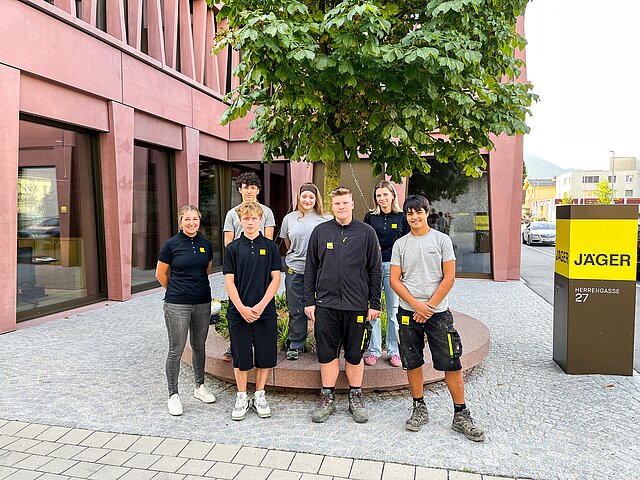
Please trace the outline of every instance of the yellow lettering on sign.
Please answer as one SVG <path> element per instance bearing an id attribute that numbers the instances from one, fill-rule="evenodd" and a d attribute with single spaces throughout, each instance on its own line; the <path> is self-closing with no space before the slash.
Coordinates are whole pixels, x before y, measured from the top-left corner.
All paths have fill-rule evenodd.
<path id="1" fill-rule="evenodd" d="M 556 239 L 555 272 L 567 278 L 574 279 L 613 280 L 635 280 L 636 272 L 638 225 L 636 219 L 558 219 L 556 227 Z"/>
<path id="2" fill-rule="evenodd" d="M 260 249 L 259 253 L 261 256 L 265 256 L 266 254 L 266 249 Z"/>
<path id="3" fill-rule="evenodd" d="M 333 242 L 327 242 L 327 249 L 333 249 Z"/>
<path id="4" fill-rule="evenodd" d="M 489 216 L 486 214 L 476 214 L 475 219 L 475 230 L 478 231 L 488 231 L 489 229 Z"/>

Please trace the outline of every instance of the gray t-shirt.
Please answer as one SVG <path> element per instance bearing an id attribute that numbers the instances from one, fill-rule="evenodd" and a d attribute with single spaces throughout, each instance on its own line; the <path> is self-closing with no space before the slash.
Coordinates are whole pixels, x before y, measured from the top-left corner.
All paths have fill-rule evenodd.
<path id="1" fill-rule="evenodd" d="M 239 216 L 238 215 L 235 210 L 240 204 L 227 211 L 223 228 L 223 232 L 234 231 L 234 240 L 239 238 L 243 231 Z M 275 218 L 271 209 L 263 204 L 259 204 L 263 211 L 263 221 L 260 227 L 260 232 L 264 235 L 264 227 L 275 227 Z"/>
<path id="2" fill-rule="evenodd" d="M 286 265 L 296 273 L 300 274 L 304 274 L 309 238 L 314 228 L 318 225 L 331 219 L 331 215 L 320 216 L 314 211 L 301 216 L 300 212 L 296 210 L 286 215 L 283 220 L 280 233 L 280 238 L 286 238 L 291 242 L 291 246 L 287 252 L 285 260 Z"/>
<path id="3" fill-rule="evenodd" d="M 418 301 L 425 302 L 429 300 L 436 290 L 443 278 L 442 262 L 456 260 L 452 242 L 450 237 L 432 228 L 427 234 L 420 236 L 414 236 L 411 232 L 396 241 L 392 249 L 391 265 L 401 266 L 401 281 L 409 291 Z M 448 307 L 448 296 L 436 307 L 436 312 L 444 312 Z M 400 297 L 400 306 L 407 310 L 413 311 L 412 307 Z"/>

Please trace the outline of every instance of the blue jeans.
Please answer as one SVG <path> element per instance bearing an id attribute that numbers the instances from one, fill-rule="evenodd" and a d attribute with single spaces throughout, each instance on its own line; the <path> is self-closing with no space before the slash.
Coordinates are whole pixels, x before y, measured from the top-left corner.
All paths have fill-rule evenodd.
<path id="1" fill-rule="evenodd" d="M 194 371 L 196 385 L 204 384 L 205 346 L 205 342 L 208 334 L 211 306 L 210 302 L 199 304 L 174 304 L 165 302 L 163 308 L 169 343 L 169 350 L 166 362 L 166 372 L 169 395 L 178 394 L 178 380 L 181 357 L 185 347 L 188 333 L 190 333 L 190 342 L 192 350 L 192 363 Z"/>
<path id="2" fill-rule="evenodd" d="M 391 289 L 389 276 L 390 268 L 390 262 L 382 262 L 383 286 L 386 299 L 386 306 L 388 323 L 386 337 L 386 342 L 387 356 L 399 355 L 398 344 L 398 325 L 396 316 L 397 314 L 399 299 L 396 293 Z M 380 320 L 375 320 L 370 322 L 372 326 L 371 340 L 369 347 L 369 353 L 379 357 L 382 355 L 381 336 L 381 329 Z"/>
<path id="3" fill-rule="evenodd" d="M 305 345 L 308 333 L 308 319 L 304 312 L 304 274 L 292 273 L 287 273 L 285 279 L 286 297 L 289 314 L 288 335 L 289 348 L 303 349 Z"/>

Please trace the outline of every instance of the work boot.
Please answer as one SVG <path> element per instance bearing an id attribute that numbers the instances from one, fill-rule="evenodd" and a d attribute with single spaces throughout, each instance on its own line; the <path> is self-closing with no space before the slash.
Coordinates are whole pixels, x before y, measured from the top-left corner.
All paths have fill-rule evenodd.
<path id="1" fill-rule="evenodd" d="M 412 412 L 410 417 L 405 424 L 405 428 L 410 431 L 416 432 L 420 430 L 423 426 L 427 424 L 429 420 L 429 416 L 427 408 L 425 403 L 421 402 L 414 402 L 412 408 L 410 409 Z"/>
<path id="2" fill-rule="evenodd" d="M 457 432 L 464 434 L 469 439 L 476 442 L 483 442 L 485 439 L 485 434 L 483 430 L 478 427 L 476 427 L 468 409 L 464 409 L 463 411 L 455 413 L 452 424 L 452 429 Z"/>
<path id="3" fill-rule="evenodd" d="M 335 397 L 335 393 L 331 391 L 331 389 L 326 388 L 322 388 L 318 405 L 315 409 L 312 414 L 312 421 L 315 423 L 324 423 L 329 417 L 332 414 L 336 411 Z"/>
<path id="4" fill-rule="evenodd" d="M 349 412 L 351 413 L 353 418 L 356 423 L 366 423 L 368 420 L 368 415 L 366 411 L 364 402 L 362 396 L 362 392 L 360 388 L 355 389 L 351 389 L 349 393 Z"/>

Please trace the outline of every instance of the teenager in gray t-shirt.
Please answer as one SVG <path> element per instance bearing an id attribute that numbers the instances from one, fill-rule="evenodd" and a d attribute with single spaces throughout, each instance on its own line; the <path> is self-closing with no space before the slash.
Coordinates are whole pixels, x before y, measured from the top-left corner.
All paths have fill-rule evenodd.
<path id="1" fill-rule="evenodd" d="M 289 313 L 289 327 L 287 359 L 292 360 L 297 360 L 305 345 L 308 333 L 307 328 L 308 320 L 304 312 L 304 275 L 309 237 L 316 226 L 331 219 L 330 215 L 324 214 L 321 197 L 319 196 L 317 187 L 311 183 L 305 183 L 300 187 L 297 198 L 297 209 L 286 215 L 283 221 L 280 233 L 288 249 L 285 260 L 287 271 L 285 279 L 286 295 Z"/>

